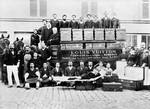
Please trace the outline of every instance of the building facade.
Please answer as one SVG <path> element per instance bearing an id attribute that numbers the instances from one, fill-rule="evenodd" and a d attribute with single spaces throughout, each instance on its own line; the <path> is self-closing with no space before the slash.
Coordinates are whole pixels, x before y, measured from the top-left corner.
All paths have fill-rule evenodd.
<path id="1" fill-rule="evenodd" d="M 110 18 L 114 12 L 116 15 L 120 20 L 121 24 L 121 28 L 125 28 L 127 33 L 127 44 L 129 45 L 140 46 L 141 42 L 145 42 L 147 47 L 149 47 L 150 45 L 150 0 L 0 0 L 0 34 L 10 34 L 10 39 L 13 41 L 17 37 L 24 37 L 24 41 L 29 44 L 30 34 L 32 33 L 33 29 L 38 28 L 42 25 L 42 22 L 41 22 L 43 18 L 48 18 L 46 19 L 52 18 L 52 14 L 57 13 L 59 20 L 63 14 L 67 14 L 68 15 L 68 19 L 70 19 L 72 14 L 76 14 L 78 19 L 81 16 L 86 16 L 87 13 L 91 14 L 96 15 L 100 18 L 102 18 L 104 13 L 105 12 L 109 13 Z"/>

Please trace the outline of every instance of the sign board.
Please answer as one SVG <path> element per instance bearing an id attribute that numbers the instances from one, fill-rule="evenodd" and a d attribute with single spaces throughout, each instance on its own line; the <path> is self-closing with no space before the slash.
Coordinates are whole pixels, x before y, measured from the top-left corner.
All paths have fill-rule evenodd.
<path id="1" fill-rule="evenodd" d="M 83 40 L 82 33 L 83 30 L 81 29 L 72 29 L 73 35 L 73 41 L 82 40 Z"/>
<path id="2" fill-rule="evenodd" d="M 116 39 L 119 40 L 126 40 L 126 30 L 124 29 L 116 29 Z"/>
<path id="3" fill-rule="evenodd" d="M 60 28 L 60 40 L 63 41 L 71 41 L 71 28 Z"/>
<path id="4" fill-rule="evenodd" d="M 92 43 L 86 43 L 86 49 L 92 49 L 93 47 Z"/>
<path id="5" fill-rule="evenodd" d="M 95 29 L 95 40 L 104 40 L 104 29 Z"/>
<path id="6" fill-rule="evenodd" d="M 115 33 L 114 29 L 105 29 L 105 40 L 115 40 Z"/>
<path id="7" fill-rule="evenodd" d="M 76 49 L 74 50 L 78 49 L 82 49 L 83 48 L 83 44 L 66 44 L 66 50 L 73 50 Z"/>
<path id="8" fill-rule="evenodd" d="M 61 50 L 62 58 L 62 60 L 76 59 L 83 60 L 87 60 L 92 59 L 93 61 L 96 60 L 105 60 L 103 61 L 110 60 L 108 61 L 113 60 L 117 60 L 120 53 L 121 55 L 122 51 L 121 49 L 91 49 L 87 50 L 83 49 L 81 50 Z"/>
<path id="9" fill-rule="evenodd" d="M 93 49 L 100 49 L 105 48 L 105 43 L 93 43 Z"/>
<path id="10" fill-rule="evenodd" d="M 93 29 L 84 29 L 84 40 L 93 40 Z"/>

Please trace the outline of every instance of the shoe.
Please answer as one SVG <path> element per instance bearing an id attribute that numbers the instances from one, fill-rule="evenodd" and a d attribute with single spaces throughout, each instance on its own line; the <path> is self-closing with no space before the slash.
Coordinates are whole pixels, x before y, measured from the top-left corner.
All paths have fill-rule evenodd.
<path id="1" fill-rule="evenodd" d="M 36 87 L 36 90 L 40 89 L 38 88 L 40 87 Z"/>
<path id="2" fill-rule="evenodd" d="M 8 87 L 8 88 L 12 88 L 14 86 L 11 85 L 9 86 Z"/>
<path id="3" fill-rule="evenodd" d="M 21 88 L 21 86 L 17 86 L 17 88 Z"/>
<path id="4" fill-rule="evenodd" d="M 29 90 L 31 88 L 29 87 L 25 87 L 26 90 Z"/>

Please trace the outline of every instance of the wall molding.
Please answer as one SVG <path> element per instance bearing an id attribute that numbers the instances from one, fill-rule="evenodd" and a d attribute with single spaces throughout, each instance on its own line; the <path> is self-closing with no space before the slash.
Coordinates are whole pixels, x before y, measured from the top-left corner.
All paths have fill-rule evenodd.
<path id="1" fill-rule="evenodd" d="M 0 18 L 0 22 L 41 22 L 43 18 Z M 120 23 L 135 24 L 150 24 L 150 19 L 148 20 L 120 20 Z M 70 20 L 72 19 L 67 19 Z M 60 18 L 59 20 L 61 20 Z M 47 18 L 46 17 L 46 19 L 47 19 Z"/>

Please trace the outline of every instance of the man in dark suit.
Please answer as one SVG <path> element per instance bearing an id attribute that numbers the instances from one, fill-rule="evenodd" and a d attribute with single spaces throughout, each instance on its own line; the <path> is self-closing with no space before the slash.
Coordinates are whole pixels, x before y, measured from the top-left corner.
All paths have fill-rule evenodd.
<path id="1" fill-rule="evenodd" d="M 67 20 L 67 15 L 64 14 L 62 17 L 62 21 L 60 21 L 59 27 L 62 28 L 68 28 L 69 26 L 69 22 Z"/>
<path id="2" fill-rule="evenodd" d="M 57 18 L 57 14 L 53 14 L 53 18 L 50 22 L 52 26 L 52 28 L 55 27 L 58 29 L 59 29 L 59 20 Z"/>
<path id="3" fill-rule="evenodd" d="M 111 28 L 120 28 L 120 23 L 119 19 L 118 19 L 114 16 L 111 20 Z"/>
<path id="4" fill-rule="evenodd" d="M 85 21 L 84 29 L 85 28 L 92 28 L 93 20 L 92 22 L 91 15 L 89 14 L 87 14 L 87 21 Z"/>
<path id="5" fill-rule="evenodd" d="M 45 27 L 42 31 L 41 37 L 41 41 L 43 41 L 47 46 L 47 42 L 49 38 L 53 33 L 51 23 L 49 22 L 47 22 L 46 29 Z"/>
<path id="6" fill-rule="evenodd" d="M 63 76 L 63 71 L 60 67 L 60 63 L 58 62 L 56 62 L 55 68 L 52 69 L 52 76 Z"/>
<path id="7" fill-rule="evenodd" d="M 79 25 L 77 21 L 76 20 L 76 15 L 72 15 L 72 19 L 69 24 L 69 27 L 73 29 L 78 29 L 79 27 Z"/>
<path id="8" fill-rule="evenodd" d="M 38 43 L 40 42 L 40 38 L 38 34 L 37 33 L 37 29 L 34 29 L 34 33 L 31 35 L 31 46 L 34 45 L 37 47 L 38 47 Z"/>
<path id="9" fill-rule="evenodd" d="M 80 65 L 81 66 L 77 67 L 77 75 L 80 76 L 81 76 L 87 73 L 87 69 L 89 68 L 85 67 L 84 63 L 81 59 L 80 64 Z"/>
<path id="10" fill-rule="evenodd" d="M 87 71 L 88 73 L 93 71 L 94 67 L 93 68 L 93 63 L 94 62 L 90 61 L 88 63 Z"/>
<path id="11" fill-rule="evenodd" d="M 60 41 L 60 34 L 58 32 L 57 28 L 55 27 L 53 28 L 52 29 L 53 33 L 49 38 L 47 42 L 47 44 L 48 46 L 53 45 L 59 45 Z"/>
<path id="12" fill-rule="evenodd" d="M 108 16 L 107 11 L 106 13 L 105 11 L 104 16 L 102 19 L 102 28 L 111 28 L 111 20 Z"/>
<path id="13" fill-rule="evenodd" d="M 80 29 L 84 29 L 85 21 L 84 23 L 84 19 L 85 18 L 81 17 L 80 16 L 78 24 Z"/>
<path id="14" fill-rule="evenodd" d="M 76 69 L 73 65 L 73 62 L 71 61 L 68 62 L 68 67 L 66 67 L 64 75 L 67 76 L 77 76 L 76 73 Z"/>
<path id="15" fill-rule="evenodd" d="M 50 82 L 52 79 L 51 75 L 52 77 L 51 72 L 51 68 L 50 70 L 46 61 L 45 63 L 44 61 L 43 66 L 40 70 L 40 77 L 42 85 L 47 84 L 51 85 L 50 84 Z"/>
<path id="16" fill-rule="evenodd" d="M 47 21 L 45 20 L 47 19 L 43 19 L 42 22 L 43 22 L 43 26 L 42 26 L 37 30 L 37 34 L 41 35 L 42 31 L 46 26 Z"/>
<path id="17" fill-rule="evenodd" d="M 101 20 L 98 20 L 98 18 L 95 14 L 92 26 L 94 28 L 102 28 L 102 24 Z"/>

